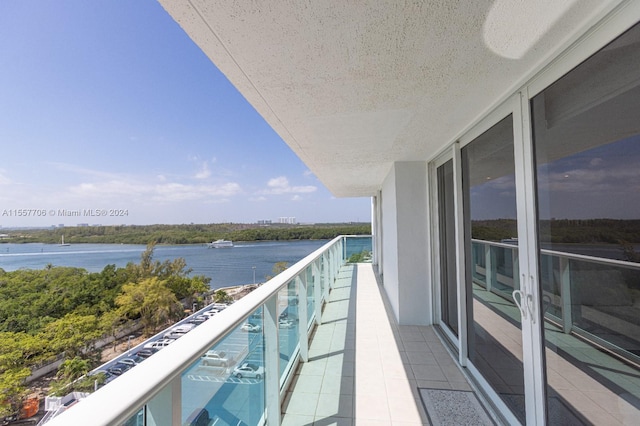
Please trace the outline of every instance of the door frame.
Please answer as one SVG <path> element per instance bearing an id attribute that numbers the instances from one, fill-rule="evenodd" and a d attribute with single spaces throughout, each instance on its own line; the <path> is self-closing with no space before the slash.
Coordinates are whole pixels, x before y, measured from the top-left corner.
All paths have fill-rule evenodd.
<path id="1" fill-rule="evenodd" d="M 511 115 L 513 128 L 514 168 L 515 172 L 518 244 L 519 290 L 527 296 L 532 288 L 528 277 L 533 276 L 529 269 L 528 246 L 534 244 L 535 228 L 527 225 L 530 220 L 527 209 L 531 204 L 533 193 L 530 188 L 533 183 L 524 178 L 532 169 L 527 170 L 525 166 L 526 158 L 532 162 L 531 152 L 526 156 L 523 147 L 524 134 L 523 127 L 523 119 L 524 115 L 520 93 L 516 93 L 489 114 L 461 137 L 455 148 L 458 161 L 454 171 L 458 176 L 457 180 L 460 185 L 456 190 L 460 206 L 462 206 L 462 173 L 460 152 L 462 148 L 473 141 L 503 119 Z M 521 310 L 522 357 L 525 401 L 525 414 L 527 424 L 539 424 L 544 423 L 543 399 L 537 393 L 542 389 L 540 377 L 541 368 L 534 368 L 541 363 L 541 356 L 533 356 L 536 316 L 528 314 Z M 465 316 L 464 351 L 460 351 L 461 364 L 467 367 L 472 376 L 504 417 L 509 424 L 519 424 L 520 422 L 471 362 L 468 357 L 466 314 L 468 310 L 466 288 L 466 249 L 464 245 L 464 215 L 461 208 L 456 213 L 461 235 L 457 241 L 459 257 L 459 290 L 462 295 L 462 305 Z"/>
<path id="2" fill-rule="evenodd" d="M 440 223 L 438 179 L 437 173 L 439 168 L 449 161 L 453 161 L 454 187 L 454 196 L 455 234 L 456 248 L 454 252 L 456 267 L 456 278 L 457 280 L 458 270 L 457 239 L 458 235 L 457 224 L 457 190 L 455 182 L 456 178 L 455 146 L 443 152 L 435 159 L 429 163 L 428 176 L 430 196 L 431 218 L 430 222 L 431 226 L 431 261 L 433 265 L 438 265 L 438 267 L 431 268 L 434 293 L 432 310 L 433 314 L 432 322 L 439 325 L 443 333 L 460 353 L 460 342 L 464 340 L 459 337 L 463 335 L 462 326 L 460 319 L 460 310 L 461 312 L 459 281 L 456 282 L 456 299 L 458 306 L 458 336 L 456 336 L 448 326 L 442 320 L 442 312 L 441 305 L 442 301 L 440 259 L 441 261 L 440 238 Z"/>

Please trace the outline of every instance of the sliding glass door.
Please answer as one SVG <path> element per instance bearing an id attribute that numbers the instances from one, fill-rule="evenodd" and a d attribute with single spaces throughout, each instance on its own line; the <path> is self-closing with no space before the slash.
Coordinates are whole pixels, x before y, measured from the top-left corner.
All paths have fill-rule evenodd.
<path id="1" fill-rule="evenodd" d="M 493 391 L 520 422 L 524 423 L 526 418 L 521 314 L 513 298 L 513 292 L 520 289 L 517 257 L 518 231 L 514 151 L 514 137 L 513 116 L 509 115 L 461 148 L 462 182 L 464 203 L 464 219 L 466 271 L 465 289 L 466 293 L 467 339 L 468 359 Z"/>
<path id="2" fill-rule="evenodd" d="M 638 424 L 640 420 L 640 23 L 632 28 L 533 98 L 531 102 L 537 190 L 539 289 L 540 310 L 543 314 L 544 350 L 546 362 L 546 408 L 548 424 Z"/>
<path id="3" fill-rule="evenodd" d="M 624 28 L 632 27 L 580 64 L 554 64 L 455 142 L 450 154 L 432 164 L 435 239 L 434 262 L 438 299 L 436 320 L 456 339 L 460 360 L 509 424 L 639 424 L 640 414 L 640 23 L 629 22 Z M 576 49 L 596 50 L 595 36 Z"/>

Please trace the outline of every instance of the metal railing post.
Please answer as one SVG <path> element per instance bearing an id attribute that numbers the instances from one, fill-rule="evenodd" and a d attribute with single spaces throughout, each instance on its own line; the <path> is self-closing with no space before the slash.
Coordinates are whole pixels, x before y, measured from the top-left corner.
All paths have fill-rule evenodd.
<path id="1" fill-rule="evenodd" d="M 520 288 L 519 283 L 519 253 L 517 248 L 513 248 L 511 252 L 512 252 L 512 276 L 513 282 L 512 282 L 514 290 L 518 288 Z"/>
<path id="2" fill-rule="evenodd" d="M 571 333 L 572 327 L 572 311 L 571 288 L 571 284 L 569 260 L 565 257 L 559 257 L 559 266 L 561 286 L 562 311 L 563 331 L 566 334 Z"/>
<path id="3" fill-rule="evenodd" d="M 146 404 L 146 426 L 168 426 L 181 424 L 181 412 L 182 408 L 181 387 L 181 377 L 179 376 L 172 380 L 170 384 L 166 386 L 153 398 Z"/>
<path id="4" fill-rule="evenodd" d="M 314 293 L 315 321 L 317 325 L 321 325 L 322 301 L 322 292 L 320 278 L 320 273 L 318 264 L 320 259 L 313 262 L 313 273 L 314 289 Z"/>
<path id="5" fill-rule="evenodd" d="M 300 349 L 300 357 L 303 363 L 308 361 L 308 327 L 307 298 L 306 271 L 295 278 L 298 289 L 298 337 Z"/>
<path id="6" fill-rule="evenodd" d="M 494 283 L 496 279 L 496 272 L 492 254 L 491 245 L 487 244 L 484 244 L 485 252 L 485 282 L 487 291 L 491 291 Z"/>
<path id="7" fill-rule="evenodd" d="M 326 252 L 322 255 L 323 268 L 323 272 L 322 276 L 324 281 L 323 296 L 325 300 L 328 300 L 329 292 L 330 280 L 329 278 L 330 268 L 328 260 L 328 256 Z"/>
<path id="8" fill-rule="evenodd" d="M 280 414 L 280 374 L 279 363 L 280 359 L 279 352 L 278 317 L 277 308 L 278 294 L 275 294 L 265 302 L 264 307 L 263 320 L 265 359 L 265 403 L 267 423 L 270 426 L 279 426 L 281 421 Z"/>

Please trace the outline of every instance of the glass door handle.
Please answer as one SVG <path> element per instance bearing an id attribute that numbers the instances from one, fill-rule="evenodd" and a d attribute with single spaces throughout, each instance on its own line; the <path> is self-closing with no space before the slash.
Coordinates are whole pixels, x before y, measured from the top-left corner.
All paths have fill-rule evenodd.
<path id="1" fill-rule="evenodd" d="M 534 296 L 535 292 L 534 281 L 534 276 L 530 274 L 530 285 L 529 292 L 526 296 L 526 303 L 528 311 L 531 316 L 532 323 L 535 324 L 536 320 L 535 311 L 536 306 L 535 305 L 535 300 Z"/>
<path id="2" fill-rule="evenodd" d="M 526 301 L 524 294 L 521 290 L 514 290 L 512 293 L 512 297 L 514 301 L 514 302 L 519 309 L 521 313 L 522 318 L 525 319 L 527 318 L 527 309 L 522 305 L 527 302 Z"/>

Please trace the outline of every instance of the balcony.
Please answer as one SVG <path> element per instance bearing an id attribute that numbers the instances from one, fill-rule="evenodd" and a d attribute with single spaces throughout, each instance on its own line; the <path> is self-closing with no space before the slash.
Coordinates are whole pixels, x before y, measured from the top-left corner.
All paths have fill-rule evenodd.
<path id="1" fill-rule="evenodd" d="M 371 238 L 338 237 L 219 314 L 214 321 L 208 321 L 61 415 L 50 421 L 50 425 L 102 424 L 155 425 L 195 424 L 196 417 L 204 424 L 227 425 L 282 424 L 286 425 L 319 424 L 430 424 L 422 402 L 434 405 L 429 415 L 467 416 L 488 424 L 492 422 L 479 404 L 464 375 L 431 327 L 397 326 L 371 264 L 349 264 L 345 261 L 353 253 L 371 249 Z M 447 396 L 436 393 L 457 390 L 465 402 L 442 404 L 437 400 Z M 207 365 L 202 355 L 215 352 L 227 360 Z"/>

